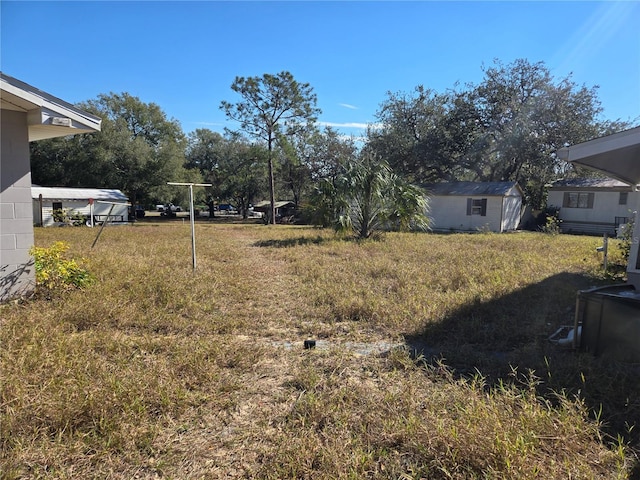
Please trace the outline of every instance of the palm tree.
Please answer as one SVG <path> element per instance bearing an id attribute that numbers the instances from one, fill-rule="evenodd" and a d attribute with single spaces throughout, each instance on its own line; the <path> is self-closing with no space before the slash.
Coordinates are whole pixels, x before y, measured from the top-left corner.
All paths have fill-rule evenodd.
<path id="1" fill-rule="evenodd" d="M 338 183 L 336 204 L 337 208 L 337 219 L 336 226 L 339 231 L 351 233 L 357 238 L 368 238 L 385 230 L 398 230 L 402 231 L 417 230 L 427 230 L 429 226 L 427 197 L 421 189 L 409 184 L 393 173 L 388 163 L 369 152 L 365 152 L 360 158 L 347 164 L 344 174 Z"/>

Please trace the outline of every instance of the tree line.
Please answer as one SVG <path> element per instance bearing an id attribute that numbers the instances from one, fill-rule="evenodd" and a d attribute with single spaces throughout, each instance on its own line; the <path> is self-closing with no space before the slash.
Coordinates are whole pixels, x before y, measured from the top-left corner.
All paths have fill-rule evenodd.
<path id="1" fill-rule="evenodd" d="M 352 229 L 363 237 L 371 234 L 366 225 L 386 224 L 400 228 L 424 228 L 425 222 L 416 212 L 425 208 L 419 186 L 436 181 L 518 181 L 525 193 L 525 201 L 535 209 L 545 208 L 545 186 L 559 178 L 576 175 L 571 166 L 556 157 L 556 149 L 631 127 L 628 121 L 600 119 L 602 111 L 596 88 L 577 84 L 569 77 L 556 80 L 543 62 L 532 63 L 522 58 L 506 65 L 498 61 L 483 69 L 483 79 L 477 84 L 456 85 L 442 93 L 419 84 L 410 92 L 387 92 L 363 140 L 345 137 L 332 128 L 318 129 L 316 122 L 320 111 L 311 85 L 299 82 L 288 72 L 252 77 L 237 77 L 231 86 L 237 101 L 223 101 L 219 107 L 238 127 L 223 134 L 200 128 L 185 135 L 177 121 L 167 117 L 160 107 L 125 93 L 102 94 L 77 106 L 103 119 L 101 132 L 31 143 L 32 180 L 39 185 L 122 189 L 135 204 L 183 203 L 185 192 L 166 185 L 167 181 L 213 183 L 213 187 L 197 192 L 198 203 L 233 202 L 244 215 L 252 203 L 267 198 L 271 204 L 269 221 L 276 222 L 274 202 L 281 199 L 292 200 L 306 221 Z"/>

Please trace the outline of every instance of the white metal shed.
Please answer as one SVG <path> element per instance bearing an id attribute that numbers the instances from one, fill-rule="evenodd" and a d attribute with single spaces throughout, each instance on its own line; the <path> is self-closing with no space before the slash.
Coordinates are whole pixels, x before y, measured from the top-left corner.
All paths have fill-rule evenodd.
<path id="1" fill-rule="evenodd" d="M 62 210 L 69 216 L 75 214 L 89 218 L 93 215 L 96 221 L 105 221 L 110 209 L 111 214 L 108 220 L 115 223 L 123 223 L 128 222 L 128 199 L 124 193 L 116 189 L 79 188 L 61 187 L 44 187 L 33 185 L 32 189 L 33 207 L 33 216 L 35 225 L 44 226 L 51 226 L 56 224 L 53 213 L 58 210 Z M 116 204 L 111 210 L 111 203 Z"/>
<path id="2" fill-rule="evenodd" d="M 494 232 L 503 232 L 515 230 L 519 227 L 522 213 L 522 205 L 523 193 L 517 182 L 442 182 L 425 185 L 425 189 L 429 195 L 431 226 L 434 231 L 469 231 L 488 230 Z"/>

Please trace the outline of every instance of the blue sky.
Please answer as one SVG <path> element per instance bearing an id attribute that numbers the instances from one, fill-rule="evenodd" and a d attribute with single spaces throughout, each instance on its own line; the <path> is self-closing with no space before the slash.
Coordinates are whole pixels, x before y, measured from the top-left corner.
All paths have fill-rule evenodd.
<path id="1" fill-rule="evenodd" d="M 419 84 L 441 93 L 457 85 L 482 81 L 482 65 L 491 65 L 496 58 L 506 64 L 520 58 L 544 62 L 557 81 L 571 74 L 577 85 L 599 86 L 598 94 L 604 109 L 602 119 L 621 119 L 640 124 L 640 2 L 526 2 L 522 1 L 292 2 L 215 2 L 123 1 L 101 2 L 38 2 L 1 0 L 0 66 L 3 72 L 72 103 L 96 98 L 101 93 L 126 92 L 159 105 L 169 117 L 177 119 L 186 133 L 200 127 L 222 132 L 225 126 L 233 128 L 219 108 L 221 100 L 238 101 L 230 86 L 236 76 L 255 76 L 289 70 L 299 82 L 308 82 L 317 94 L 321 125 L 333 125 L 346 134 L 360 135 L 363 126 L 375 121 L 375 113 L 388 92 L 408 92 Z"/>

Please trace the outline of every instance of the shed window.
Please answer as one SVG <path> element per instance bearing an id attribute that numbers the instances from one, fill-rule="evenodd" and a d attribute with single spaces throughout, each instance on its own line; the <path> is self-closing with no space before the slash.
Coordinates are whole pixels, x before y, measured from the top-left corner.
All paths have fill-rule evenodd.
<path id="1" fill-rule="evenodd" d="M 52 202 L 52 209 L 53 211 L 62 210 L 62 202 Z"/>
<path id="2" fill-rule="evenodd" d="M 627 205 L 628 197 L 628 192 L 620 192 L 619 199 L 619 205 Z"/>
<path id="3" fill-rule="evenodd" d="M 487 204 L 487 199 L 477 199 L 467 198 L 467 215 L 475 215 L 486 216 Z"/>
<path id="4" fill-rule="evenodd" d="M 594 202 L 594 193 L 584 192 L 565 192 L 564 197 L 563 203 L 563 207 L 568 208 L 585 208 L 592 209 Z"/>

